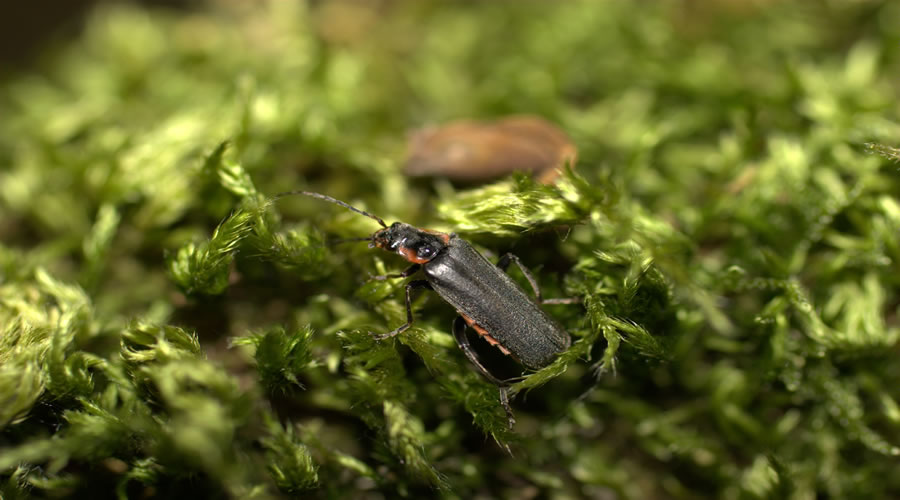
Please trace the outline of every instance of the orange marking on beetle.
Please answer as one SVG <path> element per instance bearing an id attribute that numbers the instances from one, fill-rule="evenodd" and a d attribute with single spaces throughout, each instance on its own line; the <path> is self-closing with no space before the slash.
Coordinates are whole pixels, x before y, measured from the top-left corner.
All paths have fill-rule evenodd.
<path id="1" fill-rule="evenodd" d="M 440 237 L 445 244 L 449 244 L 450 240 L 450 234 L 441 232 L 439 231 L 427 229 L 423 229 L 424 232 Z"/>
<path id="2" fill-rule="evenodd" d="M 428 259 L 424 259 L 417 256 L 416 252 L 412 249 L 407 247 L 399 247 L 398 252 L 403 258 L 412 263 L 417 264 L 423 264 L 429 261 Z"/>
<path id="3" fill-rule="evenodd" d="M 460 313 L 460 315 L 468 325 L 487 341 L 490 345 L 495 346 L 505 355 L 511 355 L 510 351 L 502 345 L 494 338 L 482 327 L 477 324 L 470 318 L 467 315 Z"/>
<path id="4" fill-rule="evenodd" d="M 486 341 L 492 345 L 496 346 L 503 354 L 507 355 L 511 354 L 509 350 L 503 346 L 499 344 L 499 342 L 495 339 L 489 335 L 483 335 Z"/>

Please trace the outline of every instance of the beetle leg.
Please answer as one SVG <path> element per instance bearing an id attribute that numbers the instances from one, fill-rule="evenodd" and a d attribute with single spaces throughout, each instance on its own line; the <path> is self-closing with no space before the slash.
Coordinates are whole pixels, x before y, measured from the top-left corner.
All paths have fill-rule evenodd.
<path id="1" fill-rule="evenodd" d="M 408 283 L 405 288 L 407 322 L 399 327 L 385 334 L 373 334 L 374 340 L 383 340 L 394 336 L 408 329 L 413 324 L 413 319 L 410 294 L 412 289 L 419 288 L 424 288 L 431 289 L 431 285 L 426 280 L 416 280 Z"/>
<path id="2" fill-rule="evenodd" d="M 385 275 L 371 276 L 370 279 L 377 280 L 384 280 L 394 278 L 404 278 L 408 277 L 417 272 L 421 268 L 420 264 L 414 264 L 400 273 L 390 274 Z"/>
<path id="3" fill-rule="evenodd" d="M 505 253 L 497 263 L 497 267 L 506 272 L 511 261 L 514 261 L 532 287 L 538 303 L 543 304 L 572 304 L 581 302 L 579 298 L 563 298 L 543 299 L 540 290 L 536 281 L 528 269 L 524 266 L 519 258 L 515 255 L 511 253 Z"/>
<path id="4" fill-rule="evenodd" d="M 508 424 L 511 429 L 514 426 L 515 420 L 512 410 L 509 404 L 508 391 L 510 383 L 520 378 L 501 380 L 497 378 L 492 374 L 482 365 L 465 334 L 467 324 L 462 316 L 457 316 L 453 324 L 452 331 L 459 347 L 480 374 L 494 384 L 498 386 L 499 390 L 500 403 L 507 415 Z"/>
<path id="5" fill-rule="evenodd" d="M 453 333 L 459 347 L 474 366 L 478 372 L 495 385 L 502 386 L 506 385 L 507 381 L 501 381 L 492 374 L 482 365 L 465 334 L 465 330 L 467 325 L 462 316 L 458 316 L 454 321 L 453 326 Z"/>

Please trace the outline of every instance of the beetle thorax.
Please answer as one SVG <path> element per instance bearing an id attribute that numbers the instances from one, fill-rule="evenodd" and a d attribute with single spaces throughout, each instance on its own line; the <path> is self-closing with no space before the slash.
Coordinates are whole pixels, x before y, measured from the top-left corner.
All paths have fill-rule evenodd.
<path id="1" fill-rule="evenodd" d="M 429 261 L 439 254 L 449 243 L 451 235 L 444 233 L 422 229 L 400 222 L 395 222 L 390 226 L 376 232 L 373 236 L 373 246 L 399 254 L 408 261 L 417 264 L 423 264 Z"/>

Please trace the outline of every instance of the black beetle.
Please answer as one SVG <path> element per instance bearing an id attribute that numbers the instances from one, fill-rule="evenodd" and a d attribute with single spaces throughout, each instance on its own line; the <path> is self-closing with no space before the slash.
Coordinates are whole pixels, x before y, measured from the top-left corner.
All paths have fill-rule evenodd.
<path id="1" fill-rule="evenodd" d="M 398 221 L 388 227 L 381 218 L 326 195 L 305 191 L 294 191 L 279 194 L 276 198 L 288 195 L 300 194 L 332 202 L 377 221 L 382 227 L 370 237 L 358 239 L 369 242 L 369 246 L 395 252 L 413 265 L 399 274 L 374 277 L 380 279 L 410 276 L 421 269 L 426 279 L 410 281 L 405 286 L 407 322 L 390 332 L 374 336 L 379 340 L 391 337 L 408 329 L 413 323 L 410 293 L 415 288 L 433 289 L 460 314 L 453 323 L 452 331 L 459 346 L 480 374 L 499 387 L 501 403 L 507 414 L 510 428 L 515 423 L 508 399 L 508 385 L 518 379 L 499 380 L 482 364 L 465 335 L 466 325 L 472 328 L 485 340 L 529 369 L 538 369 L 548 365 L 559 354 L 571 345 L 570 336 L 537 305 L 504 271 L 514 261 L 531 284 L 538 302 L 545 304 L 575 303 L 577 299 L 542 299 L 537 283 L 519 259 L 511 253 L 505 254 L 496 265 L 492 264 L 469 243 L 455 234 L 422 229 Z"/>

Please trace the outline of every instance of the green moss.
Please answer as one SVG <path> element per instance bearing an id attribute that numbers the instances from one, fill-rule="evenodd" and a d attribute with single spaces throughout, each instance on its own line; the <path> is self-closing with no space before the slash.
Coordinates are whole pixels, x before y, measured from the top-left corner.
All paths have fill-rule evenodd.
<path id="1" fill-rule="evenodd" d="M 0 81 L 0 488 L 4 498 L 79 496 L 409 498 L 891 498 L 900 495 L 895 463 L 900 452 L 900 368 L 895 359 L 900 326 L 900 185 L 897 5 L 877 0 L 809 5 L 801 1 L 691 4 L 572 1 L 455 3 L 271 2 L 249 6 L 211 1 L 190 12 L 104 5 L 93 10 L 80 36 L 50 52 L 37 68 Z M 512 386 L 517 425 L 510 431 L 495 388 L 471 369 L 449 331 L 455 312 L 431 292 L 414 297 L 414 327 L 387 341 L 372 338 L 405 322 L 402 279 L 369 280 L 404 268 L 400 258 L 340 239 L 369 236 L 377 227 L 374 221 L 317 199 L 273 196 L 296 188 L 326 193 L 385 218 L 459 233 L 492 258 L 512 250 L 534 272 L 545 297 L 580 297 L 581 304 L 546 307 L 574 338 L 569 351 Z M 412 129 L 452 119 L 487 119 L 521 113 L 541 114 L 568 132 L 579 148 L 579 162 L 550 187 L 520 175 L 465 189 L 440 180 L 409 180 L 402 173 L 404 140 Z"/>

